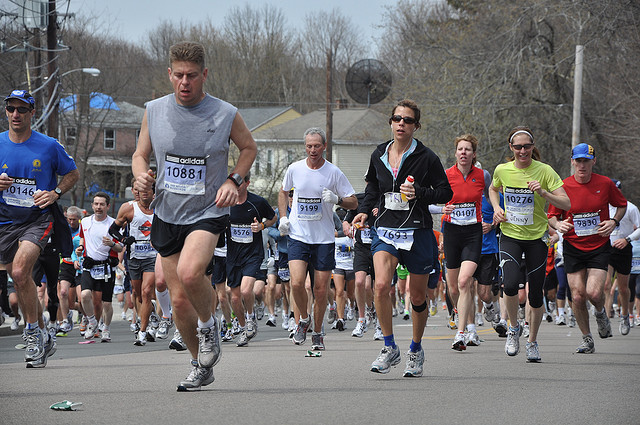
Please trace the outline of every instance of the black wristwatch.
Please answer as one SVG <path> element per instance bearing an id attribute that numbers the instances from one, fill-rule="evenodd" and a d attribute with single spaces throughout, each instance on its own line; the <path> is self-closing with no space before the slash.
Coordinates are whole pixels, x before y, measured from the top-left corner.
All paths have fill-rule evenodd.
<path id="1" fill-rule="evenodd" d="M 54 191 L 58 196 L 59 200 L 60 199 L 62 194 L 62 190 L 58 187 L 57 186 L 54 190 Z"/>
<path id="2" fill-rule="evenodd" d="M 616 223 L 616 227 L 618 227 L 620 225 L 620 221 L 615 218 L 611 218 L 611 220 L 612 220 Z"/>
<path id="3" fill-rule="evenodd" d="M 625 238 L 626 242 L 629 244 L 631 244 L 631 240 L 629 236 L 628 236 L 626 237 Z"/>
<path id="4" fill-rule="evenodd" d="M 235 183 L 237 187 L 241 186 L 241 185 L 243 182 L 243 177 L 237 173 L 232 173 L 226 178 L 229 179 Z"/>

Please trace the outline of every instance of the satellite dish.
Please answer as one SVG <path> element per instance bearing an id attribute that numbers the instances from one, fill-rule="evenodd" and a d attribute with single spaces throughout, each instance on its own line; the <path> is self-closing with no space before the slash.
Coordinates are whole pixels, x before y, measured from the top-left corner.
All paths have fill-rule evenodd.
<path id="1" fill-rule="evenodd" d="M 364 59 L 357 62 L 350 67 L 347 73 L 345 82 L 348 94 L 358 103 L 370 105 L 382 101 L 390 92 L 392 81 L 391 71 L 380 61 L 373 59 Z"/>

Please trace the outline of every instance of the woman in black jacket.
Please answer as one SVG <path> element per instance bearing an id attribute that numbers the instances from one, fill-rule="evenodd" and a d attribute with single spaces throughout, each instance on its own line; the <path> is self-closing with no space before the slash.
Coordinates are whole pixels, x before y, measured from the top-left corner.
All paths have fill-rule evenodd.
<path id="1" fill-rule="evenodd" d="M 391 366 L 397 365 L 401 359 L 399 348 L 395 343 L 393 334 L 391 298 L 389 294 L 395 269 L 399 262 L 407 267 L 411 274 L 410 293 L 412 305 L 413 336 L 407 357 L 406 367 L 403 376 L 422 376 L 424 357 L 421 341 L 428 316 L 426 294 L 429 275 L 437 259 L 437 244 L 432 229 L 433 223 L 428 208 L 428 204 L 445 203 L 450 200 L 453 194 L 440 160 L 436 154 L 413 137 L 415 131 L 420 128 L 420 111 L 414 101 L 402 100 L 394 107 L 389 121 L 393 134 L 393 139 L 378 146 L 371 156 L 369 168 L 365 176 L 367 183 L 364 199 L 354 220 L 354 226 L 364 226 L 374 207 L 379 209 L 372 232 L 372 250 L 376 279 L 375 283 L 374 298 L 379 321 L 384 335 L 385 345 L 371 367 L 371 372 L 388 373 Z"/>

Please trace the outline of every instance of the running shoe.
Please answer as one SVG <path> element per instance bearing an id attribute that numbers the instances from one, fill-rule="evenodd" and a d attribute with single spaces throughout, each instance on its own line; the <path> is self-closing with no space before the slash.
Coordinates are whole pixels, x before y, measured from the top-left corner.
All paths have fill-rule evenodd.
<path id="1" fill-rule="evenodd" d="M 128 320 L 127 319 L 126 313 L 123 311 L 121 314 L 121 319 L 124 321 Z"/>
<path id="2" fill-rule="evenodd" d="M 246 329 L 240 333 L 240 334 L 236 342 L 236 345 L 239 347 L 247 346 L 250 338 L 248 337 Z"/>
<path id="3" fill-rule="evenodd" d="M 38 360 L 43 356 L 45 351 L 44 342 L 44 333 L 38 326 L 37 328 L 24 331 L 24 336 L 26 336 L 25 361 L 28 362 Z"/>
<path id="4" fill-rule="evenodd" d="M 474 330 L 475 331 L 467 332 L 465 335 L 465 342 L 466 346 L 478 346 L 483 342 L 479 337 L 476 331 Z"/>
<path id="5" fill-rule="evenodd" d="M 401 360 L 401 356 L 400 352 L 399 347 L 384 346 L 381 350 L 380 353 L 376 359 L 372 364 L 370 369 L 372 372 L 385 374 L 390 371 L 390 367 L 399 364 Z"/>
<path id="6" fill-rule="evenodd" d="M 88 323 L 88 320 L 86 316 L 85 315 L 81 315 L 79 313 L 80 322 L 79 323 L 79 328 L 81 336 L 84 336 L 85 334 Z M 80 318 L 80 316 L 81 316 L 83 317 Z"/>
<path id="7" fill-rule="evenodd" d="M 530 328 L 528 323 L 525 323 L 522 327 L 523 331 L 522 336 L 526 338 L 528 338 L 530 333 Z"/>
<path id="8" fill-rule="evenodd" d="M 138 332 L 136 338 L 134 342 L 134 345 L 139 346 L 143 346 L 145 345 L 147 341 L 146 337 L 147 333 L 143 331 L 139 331 L 141 332 Z"/>
<path id="9" fill-rule="evenodd" d="M 283 330 L 288 330 L 288 315 L 284 312 L 283 311 L 282 318 L 282 324 L 281 326 Z"/>
<path id="10" fill-rule="evenodd" d="M 423 372 L 424 358 L 425 358 L 423 349 L 419 349 L 421 350 L 417 352 L 408 351 L 407 354 L 406 366 L 403 375 L 405 377 L 418 377 L 422 376 Z"/>
<path id="11" fill-rule="evenodd" d="M 264 302 L 261 302 L 261 303 L 257 305 L 255 310 L 255 315 L 257 320 L 262 320 L 264 316 L 264 312 L 265 308 Z"/>
<path id="12" fill-rule="evenodd" d="M 60 326 L 60 330 L 64 333 L 68 333 L 72 331 L 73 327 L 72 320 L 71 322 L 67 319 L 65 318 L 61 324 Z"/>
<path id="13" fill-rule="evenodd" d="M 346 308 L 345 315 L 347 320 L 352 321 L 355 319 L 354 310 L 350 302 L 349 302 Z"/>
<path id="14" fill-rule="evenodd" d="M 234 317 L 232 320 L 232 327 L 233 335 L 237 335 L 242 332 L 242 329 L 239 324 L 237 317 Z"/>
<path id="15" fill-rule="evenodd" d="M 452 313 L 448 320 L 447 327 L 453 330 L 457 329 L 456 319 L 455 317 L 455 313 L 456 312 Z"/>
<path id="16" fill-rule="evenodd" d="M 330 307 L 328 313 L 327 322 L 328 324 L 332 324 L 336 321 L 337 317 L 337 313 L 334 307 Z"/>
<path id="17" fill-rule="evenodd" d="M 182 338 L 180 333 L 178 329 L 174 330 L 174 335 L 169 345 L 169 348 L 178 351 L 183 351 L 187 350 L 187 347 Z"/>
<path id="18" fill-rule="evenodd" d="M 508 329 L 506 321 L 502 320 L 501 319 L 498 323 L 494 322 L 493 325 L 494 329 L 498 334 L 498 336 L 503 338 L 507 336 Z"/>
<path id="19" fill-rule="evenodd" d="M 454 338 L 454 340 L 452 344 L 452 349 L 458 351 L 462 351 L 466 350 L 466 346 L 464 333 L 461 332 L 457 332 Z"/>
<path id="20" fill-rule="evenodd" d="M 629 316 L 625 316 L 627 317 L 622 317 L 619 327 L 620 334 L 624 336 L 628 334 L 630 330 Z"/>
<path id="21" fill-rule="evenodd" d="M 507 334 L 507 338 L 505 346 L 505 351 L 508 356 L 514 356 L 518 354 L 519 350 L 519 339 L 521 331 L 521 327 L 515 328 L 509 327 Z"/>
<path id="22" fill-rule="evenodd" d="M 376 319 L 375 310 L 371 307 L 366 307 L 365 310 L 365 317 L 366 321 L 365 323 L 367 327 L 372 325 L 375 319 Z"/>
<path id="23" fill-rule="evenodd" d="M 357 322 L 356 326 L 352 332 L 352 337 L 355 337 L 362 338 L 367 329 L 366 321 L 361 319 Z"/>
<path id="24" fill-rule="evenodd" d="M 222 342 L 228 342 L 233 341 L 234 337 L 233 333 L 231 328 L 227 328 L 225 332 L 224 336 L 221 337 Z"/>
<path id="25" fill-rule="evenodd" d="M 14 319 L 14 320 L 10 326 L 10 328 L 12 331 L 16 331 L 19 329 L 19 325 L 21 320 L 21 317 L 19 313 Z"/>
<path id="26" fill-rule="evenodd" d="M 557 303 L 553 301 L 550 301 L 548 304 L 548 311 L 550 315 L 553 315 L 556 309 L 557 305 Z"/>
<path id="27" fill-rule="evenodd" d="M 598 331 L 600 338 L 605 338 L 612 337 L 612 333 L 610 321 L 608 316 L 604 312 L 596 313 L 596 320 L 598 328 Z"/>
<path id="28" fill-rule="evenodd" d="M 397 317 L 398 313 L 398 311 L 395 307 L 393 308 L 392 309 L 392 317 Z"/>
<path id="29" fill-rule="evenodd" d="M 525 307 L 520 307 L 518 308 L 518 312 L 517 314 L 518 320 L 524 320 L 525 318 Z"/>
<path id="30" fill-rule="evenodd" d="M 266 321 L 266 325 L 272 327 L 276 327 L 276 316 L 271 314 L 270 313 L 268 320 Z"/>
<path id="31" fill-rule="evenodd" d="M 306 335 L 309 328 L 309 317 L 306 321 L 300 320 L 295 330 L 293 337 L 292 338 L 295 345 L 301 345 L 305 343 L 306 339 Z"/>
<path id="32" fill-rule="evenodd" d="M 555 324 L 561 326 L 567 325 L 566 324 L 566 318 L 564 314 L 563 314 L 556 316 Z"/>
<path id="33" fill-rule="evenodd" d="M 430 316 L 434 317 L 437 313 L 437 306 L 436 304 L 432 304 L 429 311 Z"/>
<path id="34" fill-rule="evenodd" d="M 246 331 L 247 337 L 248 339 L 252 339 L 256 335 L 258 330 L 258 326 L 256 321 L 255 318 L 249 318 L 247 319 L 246 320 Z"/>
<path id="35" fill-rule="evenodd" d="M 595 345 L 592 336 L 588 335 L 583 335 L 581 344 L 576 348 L 576 353 L 589 354 L 591 354 L 595 352 Z"/>
<path id="36" fill-rule="evenodd" d="M 288 324 L 287 331 L 290 332 L 294 332 L 296 327 L 297 326 L 294 318 L 292 317 L 291 316 L 288 320 Z"/>
<path id="37" fill-rule="evenodd" d="M 335 328 L 339 331 L 341 332 L 345 330 L 346 326 L 345 325 L 344 319 L 338 319 L 335 323 Z"/>
<path id="38" fill-rule="evenodd" d="M 323 340 L 323 336 L 320 334 L 314 334 L 316 333 L 312 334 L 312 341 L 311 350 L 325 350 L 325 346 Z"/>
<path id="39" fill-rule="evenodd" d="M 210 368 L 216 365 L 220 359 L 221 355 L 220 341 L 218 327 L 218 319 L 214 317 L 214 323 L 212 327 L 206 328 L 197 328 L 197 335 L 199 340 L 198 357 L 198 362 L 202 368 Z"/>
<path id="40" fill-rule="evenodd" d="M 110 331 L 108 328 L 107 329 L 103 329 L 101 332 L 101 343 L 110 342 L 111 342 Z"/>
<path id="41" fill-rule="evenodd" d="M 405 309 L 402 316 L 403 320 L 407 321 L 408 320 L 411 318 L 411 314 L 410 314 L 409 310 Z"/>
<path id="42" fill-rule="evenodd" d="M 191 371 L 185 380 L 181 381 L 177 388 L 177 392 L 193 391 L 197 391 L 201 389 L 201 387 L 211 384 L 215 379 L 213 372 L 213 367 L 202 367 L 198 365 L 197 361 L 193 360 L 191 362 L 192 367 Z"/>
<path id="43" fill-rule="evenodd" d="M 526 348 L 527 362 L 532 362 L 537 363 L 541 361 L 541 358 L 539 352 L 539 347 L 537 342 L 527 342 L 526 344 Z"/>
<path id="44" fill-rule="evenodd" d="M 487 322 L 494 322 L 496 318 L 496 311 L 493 303 L 491 303 L 490 308 L 486 302 L 483 306 L 485 307 L 483 309 L 484 313 L 484 317 Z"/>
<path id="45" fill-rule="evenodd" d="M 39 358 L 29 361 L 26 360 L 26 351 L 25 354 L 25 361 L 27 361 L 26 368 L 43 368 L 46 366 L 48 357 L 52 356 L 56 352 L 57 348 L 56 347 L 55 328 L 50 328 L 42 332 L 39 330 L 42 336 L 42 340 L 46 339 L 46 341 L 43 345 L 43 354 Z"/>
<path id="46" fill-rule="evenodd" d="M 97 323 L 93 324 L 94 323 L 89 322 L 86 329 L 84 336 L 85 339 L 89 340 L 93 338 L 95 333 L 96 333 L 97 329 L 98 324 Z"/>
<path id="47" fill-rule="evenodd" d="M 569 315 L 569 318 L 568 327 L 572 328 L 576 326 L 576 321 L 575 316 L 572 310 Z"/>
<path id="48" fill-rule="evenodd" d="M 377 322 L 374 334 L 373 339 L 377 341 L 385 339 L 384 338 L 384 336 L 380 326 Z"/>
<path id="49" fill-rule="evenodd" d="M 171 319 L 169 318 L 165 318 L 163 317 L 160 322 L 158 329 L 155 336 L 158 339 L 164 339 L 168 338 L 168 332 L 170 328 L 172 325 Z"/>
<path id="50" fill-rule="evenodd" d="M 154 328 L 149 325 L 146 330 L 147 340 L 149 342 L 154 342 L 156 341 L 155 332 Z"/>
<path id="51" fill-rule="evenodd" d="M 639 311 L 635 319 L 635 326 L 636 326 L 640 327 L 640 313 Z"/>

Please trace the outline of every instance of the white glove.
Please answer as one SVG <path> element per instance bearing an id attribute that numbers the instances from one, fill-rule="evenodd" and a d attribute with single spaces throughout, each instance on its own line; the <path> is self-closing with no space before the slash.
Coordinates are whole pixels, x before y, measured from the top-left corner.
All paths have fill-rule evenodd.
<path id="1" fill-rule="evenodd" d="M 324 188 L 322 192 L 322 200 L 327 203 L 336 204 L 338 203 L 339 199 L 338 195 L 337 195 L 330 190 L 326 188 Z"/>
<path id="2" fill-rule="evenodd" d="M 290 222 L 288 218 L 289 217 L 282 217 L 279 224 L 278 229 L 283 236 L 289 234 L 290 226 Z"/>

